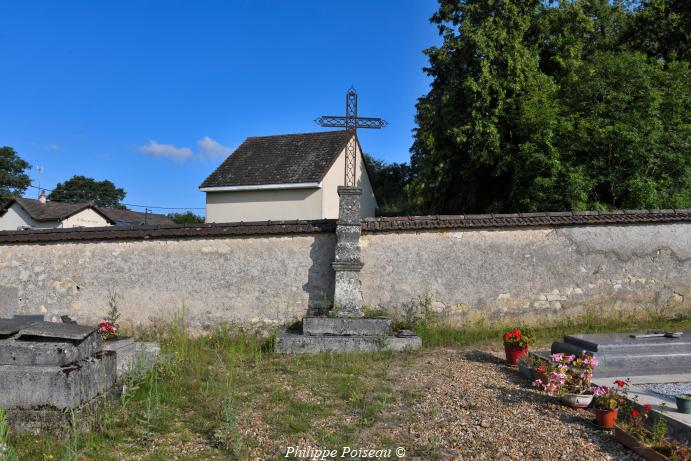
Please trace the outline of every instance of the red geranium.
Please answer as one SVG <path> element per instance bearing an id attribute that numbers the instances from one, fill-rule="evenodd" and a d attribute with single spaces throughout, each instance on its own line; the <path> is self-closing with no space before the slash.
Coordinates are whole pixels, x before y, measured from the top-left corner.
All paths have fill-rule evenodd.
<path id="1" fill-rule="evenodd" d="M 502 335 L 504 345 L 509 345 L 526 346 L 533 343 L 534 339 L 531 332 L 525 329 L 522 331 L 518 329 L 513 329 L 506 332 Z"/>
<path id="2" fill-rule="evenodd" d="M 620 388 L 622 388 L 626 386 L 626 382 L 622 380 L 617 380 L 613 382 Z"/>
<path id="3" fill-rule="evenodd" d="M 646 412 L 650 412 L 652 407 L 651 406 L 650 404 L 646 404 L 644 407 L 644 408 Z"/>
<path id="4" fill-rule="evenodd" d="M 632 408 L 631 411 L 631 416 L 634 418 L 638 418 L 636 417 L 640 416 L 640 411 L 636 408 Z"/>

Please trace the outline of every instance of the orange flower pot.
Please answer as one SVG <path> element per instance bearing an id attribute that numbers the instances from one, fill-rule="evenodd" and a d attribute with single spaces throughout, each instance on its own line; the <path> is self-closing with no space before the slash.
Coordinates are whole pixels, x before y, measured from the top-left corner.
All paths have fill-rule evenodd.
<path id="1" fill-rule="evenodd" d="M 616 423 L 618 415 L 618 410 L 606 410 L 596 409 L 596 423 L 600 426 L 604 428 L 610 429 L 614 427 Z"/>

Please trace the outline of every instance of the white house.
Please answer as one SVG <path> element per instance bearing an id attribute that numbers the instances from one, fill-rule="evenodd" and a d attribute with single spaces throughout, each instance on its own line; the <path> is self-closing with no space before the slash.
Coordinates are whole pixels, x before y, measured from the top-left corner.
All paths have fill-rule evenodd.
<path id="1" fill-rule="evenodd" d="M 15 198 L 6 203 L 0 211 L 0 230 L 12 230 L 53 228 L 98 227 L 117 225 L 139 225 L 174 224 L 171 219 L 163 215 L 135 212 L 126 210 L 97 207 L 90 203 L 74 203 L 47 201 L 43 192 L 38 200 L 22 198 Z"/>
<path id="2" fill-rule="evenodd" d="M 206 222 L 237 222 L 241 221 L 338 219 L 339 198 L 336 189 L 345 182 L 345 147 L 354 134 L 347 131 L 322 132 L 255 137 L 248 137 L 200 186 L 200 190 L 206 193 Z M 356 185 L 362 188 L 361 213 L 363 217 L 374 217 L 377 204 L 367 172 L 360 145 L 356 141 Z"/>

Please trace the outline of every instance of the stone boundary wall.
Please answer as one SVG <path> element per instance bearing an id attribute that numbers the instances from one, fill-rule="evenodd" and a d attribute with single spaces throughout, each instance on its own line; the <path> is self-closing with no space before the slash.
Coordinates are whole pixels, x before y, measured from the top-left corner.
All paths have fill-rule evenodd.
<path id="1" fill-rule="evenodd" d="M 534 321 L 579 315 L 589 307 L 672 311 L 691 310 L 691 210 L 620 211 L 616 212 L 548 213 L 380 218 L 363 220 L 361 241 L 364 266 L 361 277 L 365 305 L 383 308 L 403 316 L 417 306 L 420 299 L 428 299 L 427 307 L 453 321 L 506 318 Z M 109 297 L 115 292 L 125 324 L 149 326 L 169 321 L 183 311 L 193 328 L 206 329 L 223 322 L 261 326 L 279 324 L 303 317 L 309 308 L 318 309 L 332 297 L 335 220 L 304 221 L 45 230 L 0 232 L 0 318 L 20 314 L 44 313 L 50 320 L 66 314 L 82 322 L 99 322 L 107 311 Z"/>

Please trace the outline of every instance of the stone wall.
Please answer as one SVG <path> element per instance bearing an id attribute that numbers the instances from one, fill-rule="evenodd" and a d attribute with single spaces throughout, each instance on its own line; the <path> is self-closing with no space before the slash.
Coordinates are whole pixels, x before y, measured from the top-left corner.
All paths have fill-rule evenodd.
<path id="1" fill-rule="evenodd" d="M 433 310 L 457 321 L 474 320 L 481 318 L 493 320 L 506 316 L 520 320 L 531 321 L 583 314 L 590 305 L 605 308 L 634 308 L 638 307 L 674 310 L 689 309 L 691 293 L 691 223 L 659 225 L 591 226 L 572 227 L 408 232 L 404 233 L 366 234 L 362 240 L 365 265 L 361 274 L 364 298 L 367 303 L 392 309 L 418 298 L 428 296 Z"/>
<path id="2" fill-rule="evenodd" d="M 365 220 L 361 242 L 364 265 L 361 277 L 365 305 L 401 313 L 421 297 L 429 297 L 431 309 L 453 320 L 510 318 L 536 320 L 577 315 L 590 306 L 682 310 L 691 308 L 691 210 L 672 219 L 574 218 L 448 217 Z M 81 322 L 97 322 L 107 314 L 109 296 L 116 292 L 123 320 L 130 325 L 148 325 L 170 320 L 183 311 L 193 328 L 206 329 L 223 322 L 260 326 L 283 323 L 303 317 L 309 306 L 319 308 L 333 293 L 334 221 L 278 223 L 249 223 L 191 226 L 160 226 L 151 228 L 59 230 L 0 233 L 0 317 L 43 312 L 50 320 L 66 313 Z"/>

